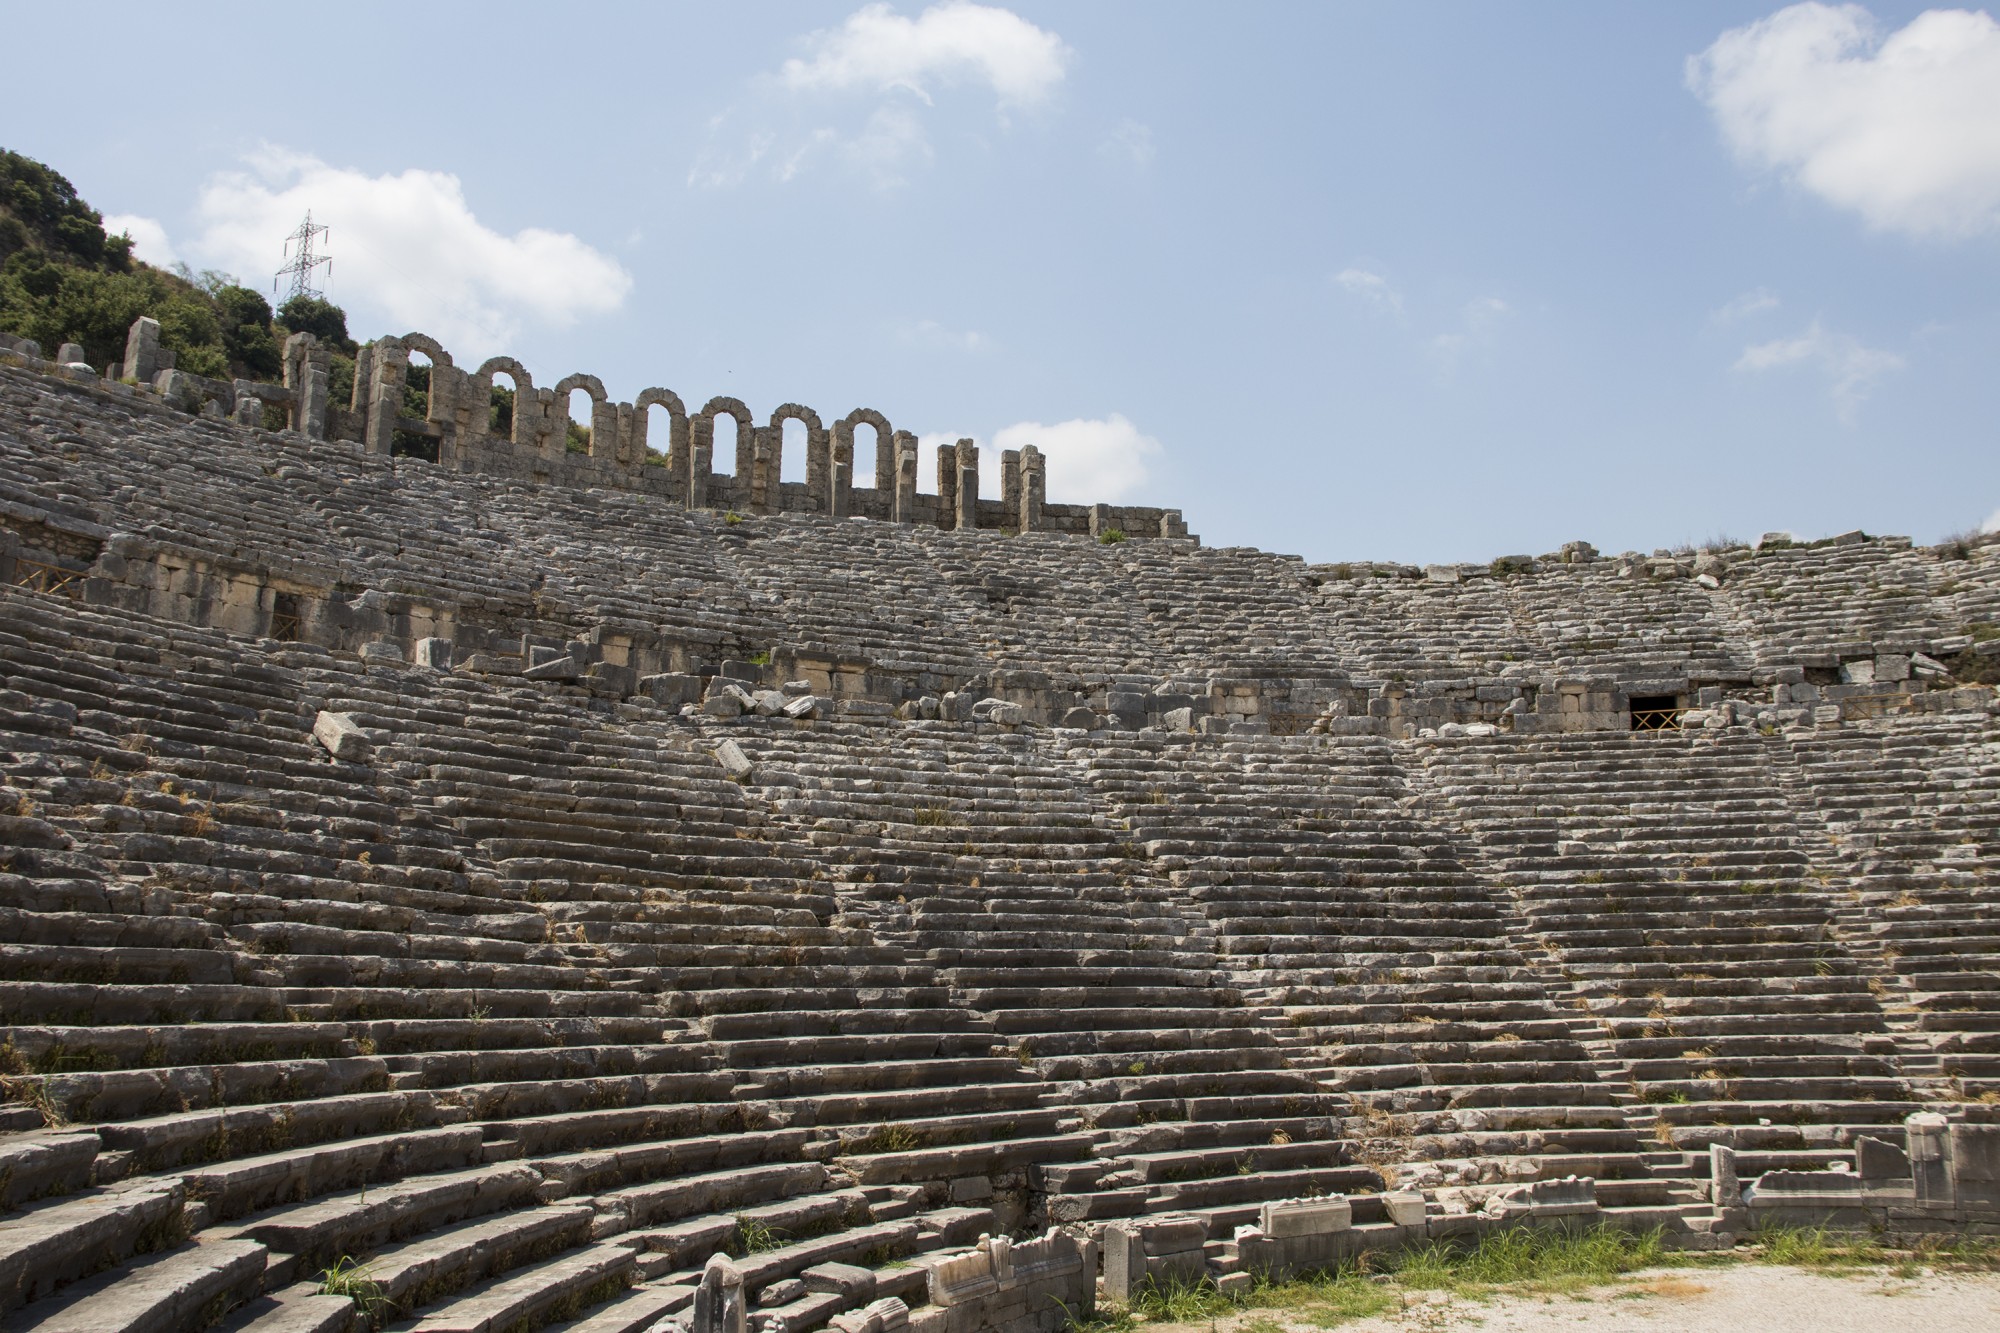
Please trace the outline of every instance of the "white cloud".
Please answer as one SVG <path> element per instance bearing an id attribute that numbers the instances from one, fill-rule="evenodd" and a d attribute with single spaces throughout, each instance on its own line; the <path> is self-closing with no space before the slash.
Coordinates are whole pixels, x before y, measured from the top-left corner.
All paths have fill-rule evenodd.
<path id="1" fill-rule="evenodd" d="M 948 348 L 968 353 L 978 353 L 991 349 L 992 340 L 976 330 L 952 330 L 935 320 L 923 319 L 904 327 L 903 334 L 904 340 Z"/>
<path id="2" fill-rule="evenodd" d="M 1988 533 L 2000 532 L 2000 510 L 1996 510 L 1980 527 L 1979 532 Z"/>
<path id="3" fill-rule="evenodd" d="M 1778 308 L 1781 304 L 1780 299 L 1768 289 L 1760 287 L 1740 294 L 1710 313 L 1710 322 L 1717 324 L 1727 324 L 1741 321 Z"/>
<path id="4" fill-rule="evenodd" d="M 1034 444 L 1047 459 L 1047 500 L 1069 503 L 1115 502 L 1125 499 L 1146 483 L 1149 463 L 1163 454 L 1163 446 L 1155 439 L 1141 433 L 1127 418 L 1115 413 L 1104 419 L 1075 419 L 1051 425 L 1025 421 L 996 431 L 993 442 L 995 452 Z"/>
<path id="5" fill-rule="evenodd" d="M 1403 313 L 1403 298 L 1384 275 L 1364 267 L 1348 267 L 1336 275 L 1333 281 L 1343 289 L 1377 309 L 1398 315 Z"/>
<path id="6" fill-rule="evenodd" d="M 482 224 L 470 209 L 457 176 L 414 169 L 381 177 L 329 165 L 309 155 L 268 147 L 247 159 L 247 171 L 217 174 L 202 187 L 196 208 L 204 230 L 188 248 L 204 261 L 254 276 L 279 268 L 283 241 L 309 209 L 315 221 L 332 227 L 326 250 L 336 257 L 328 295 L 347 309 L 356 327 L 431 333 L 460 359 L 473 361 L 503 349 L 524 320 L 559 327 L 620 307 L 633 281 L 619 264 L 573 235 L 531 227 L 505 236 Z"/>
<path id="7" fill-rule="evenodd" d="M 1827 377 L 1837 412 L 1843 421 L 1851 421 L 1859 406 L 1881 376 L 1903 369 L 1905 362 L 1901 356 L 1885 350 L 1866 347 L 1851 336 L 1828 331 L 1817 320 L 1799 337 L 1747 346 L 1733 367 L 1738 371 L 1759 373 L 1777 369 L 1805 366 L 1815 368 Z"/>
<path id="8" fill-rule="evenodd" d="M 1062 81 L 1072 53 L 1056 34 L 1043 30 L 1006 9 L 956 0 L 945 0 L 911 19 L 898 15 L 885 3 L 870 3 L 849 17 L 840 28 L 811 35 L 812 58 L 787 60 L 779 77 L 792 90 L 907 90 L 929 105 L 932 87 L 967 81 L 989 85 L 1004 105 L 1030 106 L 1045 101 Z"/>
<path id="9" fill-rule="evenodd" d="M 1003 128 L 1010 110 L 1037 108 L 1048 102 L 1064 79 L 1073 54 L 1057 34 L 1038 27 L 1006 9 L 958 0 L 945 0 L 908 19 L 881 3 L 865 5 L 839 26 L 806 37 L 807 56 L 786 61 L 776 75 L 755 79 L 741 129 L 735 109 L 711 119 L 708 142 L 698 153 L 687 178 L 691 187 L 734 188 L 757 176 L 787 183 L 821 162 L 837 164 L 888 191 L 908 184 L 910 173 L 934 159 L 928 121 L 946 88 L 970 87 L 992 92 Z"/>
<path id="10" fill-rule="evenodd" d="M 1146 167 L 1155 159 L 1156 151 L 1150 127 L 1127 117 L 1099 144 L 1099 152 L 1105 156 L 1129 159 L 1135 166 Z"/>
<path id="11" fill-rule="evenodd" d="M 172 246 L 163 225 L 155 219 L 137 215 L 111 215 L 103 218 L 103 228 L 107 235 L 129 235 L 134 242 L 133 254 L 137 258 L 158 268 L 168 268 L 179 261 L 179 256 Z"/>
<path id="12" fill-rule="evenodd" d="M 1707 104 L 1734 152 L 1756 166 L 1777 172 L 1838 207 L 1855 211 L 1872 227 L 1922 236 L 1966 236 L 2000 229 L 2000 24 L 1983 12 L 1931 9 L 1887 37 L 1860 5 L 1794 4 L 1756 23 L 1726 32 L 1686 66 L 1688 87 Z"/>

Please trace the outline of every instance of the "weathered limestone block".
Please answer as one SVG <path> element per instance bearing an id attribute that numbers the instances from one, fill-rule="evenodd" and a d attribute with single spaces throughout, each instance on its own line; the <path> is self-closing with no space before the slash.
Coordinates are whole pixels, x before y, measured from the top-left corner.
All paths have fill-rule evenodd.
<path id="1" fill-rule="evenodd" d="M 417 666 L 439 671 L 451 671 L 453 660 L 453 646 L 451 640 L 438 637 L 425 637 L 417 640 L 414 646 L 414 661 Z"/>
<path id="2" fill-rule="evenodd" d="M 1197 1281 L 1206 1273 L 1207 1222 L 1196 1216 L 1160 1215 L 1109 1222 L 1103 1233 L 1104 1258 L 1103 1279 L 1106 1297 L 1127 1304 L 1150 1282 L 1156 1284 L 1177 1280 Z"/>
<path id="3" fill-rule="evenodd" d="M 1423 1226 L 1426 1218 L 1426 1203 L 1422 1193 L 1414 1190 L 1389 1191 L 1380 1197 L 1390 1222 L 1399 1226 Z"/>
<path id="4" fill-rule="evenodd" d="M 746 1333 L 746 1302 L 742 1273 L 728 1257 L 717 1253 L 708 1258 L 694 1296 L 689 1333 Z"/>
<path id="5" fill-rule="evenodd" d="M 637 681 L 638 692 L 673 710 L 677 710 L 684 704 L 700 702 L 703 692 L 703 682 L 699 676 L 680 673 L 660 673 L 641 677 Z"/>
<path id="6" fill-rule="evenodd" d="M 158 320 L 148 316 L 142 316 L 130 326 L 122 367 L 122 377 L 136 380 L 141 384 L 151 384 L 155 375 L 161 367 L 160 358 L 161 325 Z"/>
<path id="7" fill-rule="evenodd" d="M 1261 1205 L 1259 1216 L 1259 1229 L 1268 1236 L 1279 1239 L 1343 1231 L 1351 1227 L 1352 1211 L 1350 1201 L 1341 1195 L 1317 1199 L 1298 1199 L 1270 1202 Z"/>
<path id="8" fill-rule="evenodd" d="M 755 766 L 735 740 L 723 740 L 714 753 L 725 774 L 733 781 L 748 782 L 754 772 Z"/>
<path id="9" fill-rule="evenodd" d="M 316 717 L 312 733 L 314 739 L 334 758 L 343 762 L 365 763 L 372 754 L 373 745 L 351 714 L 321 710 Z"/>

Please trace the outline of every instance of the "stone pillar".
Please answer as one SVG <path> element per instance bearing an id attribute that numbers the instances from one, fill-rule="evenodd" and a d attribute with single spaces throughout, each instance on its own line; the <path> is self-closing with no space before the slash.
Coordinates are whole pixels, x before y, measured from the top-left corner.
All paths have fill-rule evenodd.
<path id="1" fill-rule="evenodd" d="M 1919 1205 L 1932 1204 L 1950 1206 L 1956 1201 L 1947 1149 L 1948 1123 L 1942 1115 L 1922 1111 L 1905 1118 L 1907 1152 L 1910 1160 L 1916 1201 Z"/>
<path id="2" fill-rule="evenodd" d="M 936 473 L 938 492 L 937 522 L 940 527 L 949 528 L 956 526 L 957 498 L 957 472 L 955 447 L 951 445 L 939 445 L 937 449 Z"/>
<path id="3" fill-rule="evenodd" d="M 758 428 L 750 432 L 754 440 L 747 469 L 747 506 L 752 513 L 765 514 L 776 512 L 782 505 L 778 484 L 778 455 L 782 445 L 782 425 L 775 428 Z M 739 468 L 738 485 L 742 487 L 745 480 L 745 469 Z M 739 448 L 739 460 L 743 454 Z"/>
<path id="4" fill-rule="evenodd" d="M 760 432 L 753 426 L 747 426 L 738 420 L 735 436 L 734 482 L 739 498 L 747 502 L 747 489 L 751 482 L 754 464 L 759 444 Z"/>
<path id="5" fill-rule="evenodd" d="M 977 529 L 978 477 L 978 449 L 970 439 L 960 439 L 955 446 L 955 463 L 958 480 L 955 489 L 956 527 L 961 530 Z"/>
<path id="6" fill-rule="evenodd" d="M 897 523 L 909 524 L 915 522 L 916 510 L 918 459 L 918 443 L 914 435 L 907 432 L 898 432 L 894 438 L 896 450 L 896 467 L 893 482 L 893 501 L 890 516 Z"/>
<path id="7" fill-rule="evenodd" d="M 1042 512 L 1045 501 L 1045 461 L 1037 446 L 1029 445 L 1022 450 L 1019 507 L 1017 518 L 1019 531 L 1024 533 L 1039 530 L 1044 525 Z"/>
<path id="8" fill-rule="evenodd" d="M 891 437 L 878 429 L 876 433 L 876 449 L 874 466 L 875 488 L 886 498 L 892 494 L 896 485 L 900 454 L 900 442 L 910 433 L 906 432 L 895 432 Z M 849 427 L 849 437 L 851 442 L 852 433 Z"/>
<path id="9" fill-rule="evenodd" d="M 1089 534 L 1094 538 L 1099 537 L 1114 526 L 1110 518 L 1110 506 L 1100 503 L 1094 503 L 1089 506 Z"/>
<path id="10" fill-rule="evenodd" d="M 264 404 L 262 399 L 243 391 L 246 381 L 237 381 L 233 419 L 239 426 L 261 428 L 264 420 Z"/>
<path id="11" fill-rule="evenodd" d="M 830 491 L 832 486 L 832 448 L 829 433 L 823 429 L 814 429 L 808 426 L 806 449 L 806 482 L 808 495 L 819 502 L 831 513 Z M 782 445 L 782 425 L 778 429 L 778 442 Z M 779 474 L 781 479 L 783 469 L 780 465 Z"/>
<path id="12" fill-rule="evenodd" d="M 408 356 L 394 340 L 386 339 L 376 345 L 372 376 L 366 408 L 365 433 L 366 453 L 386 456 L 392 453 L 394 425 L 401 414 L 402 396 Z"/>
<path id="13" fill-rule="evenodd" d="M 1715 1208 L 1736 1208 L 1742 1206 L 1742 1192 L 1737 1170 L 1735 1150 L 1728 1145 L 1713 1142 L 1710 1146 L 1711 1168 L 1711 1201 Z"/>
<path id="14" fill-rule="evenodd" d="M 832 467 L 825 512 L 832 518 L 846 518 L 851 511 L 852 471 L 853 473 L 851 432 L 849 438 L 834 445 L 832 451 Z"/>
<path id="15" fill-rule="evenodd" d="M 619 404 L 607 399 L 592 401 L 590 457 L 617 464 L 625 462 L 626 456 L 623 450 L 619 416 Z"/>
<path id="16" fill-rule="evenodd" d="M 746 1333 L 746 1305 L 742 1274 L 726 1256 L 717 1253 L 708 1259 L 694 1296 L 689 1333 Z"/>
<path id="17" fill-rule="evenodd" d="M 364 414 L 368 405 L 374 373 L 375 347 L 371 344 L 362 346 L 356 353 L 354 374 L 348 410 L 357 415 Z"/>
<path id="18" fill-rule="evenodd" d="M 1020 450 L 1006 450 L 1002 452 L 1001 467 L 1001 497 L 1002 507 L 1010 524 L 1017 520 L 1020 508 L 1021 473 Z"/>
<path id="19" fill-rule="evenodd" d="M 150 384 L 160 367 L 160 342 L 161 326 L 157 320 L 148 316 L 141 316 L 130 325 L 121 374 L 142 384 Z"/>
<path id="20" fill-rule="evenodd" d="M 330 349 L 319 346 L 317 339 L 308 332 L 290 335 L 285 345 L 283 363 L 283 384 L 292 392 L 291 427 L 309 438 L 325 439 L 330 393 Z"/>
<path id="21" fill-rule="evenodd" d="M 712 417 L 703 417 L 691 422 L 685 461 L 687 466 L 684 493 L 686 507 L 691 510 L 706 508 L 708 504 L 708 485 L 712 470 L 713 422 Z"/>

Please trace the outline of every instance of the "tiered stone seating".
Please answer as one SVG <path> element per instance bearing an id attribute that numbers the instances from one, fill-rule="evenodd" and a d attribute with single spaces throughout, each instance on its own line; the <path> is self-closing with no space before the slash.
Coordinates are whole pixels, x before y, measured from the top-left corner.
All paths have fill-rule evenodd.
<path id="1" fill-rule="evenodd" d="M 739 787 L 655 714 L 614 727 L 579 701 L 453 677 L 354 668 L 298 646 L 259 659 L 218 633 L 94 613 L 9 589 L 0 593 L 9 697 L 43 701 L 0 722 L 15 852 L 0 883 L 12 931 L 0 958 L 14 1175 L 49 1196 L 0 1235 L 0 1265 L 15 1263 L 11 1301 L 60 1328 L 256 1302 L 244 1317 L 305 1318 L 322 1269 L 361 1262 L 394 1308 L 435 1329 L 538 1320 L 616 1300 L 643 1313 L 685 1301 L 694 1269 L 718 1248 L 745 1252 L 758 1290 L 830 1261 L 885 1263 L 995 1226 L 990 1200 L 945 1195 L 987 1163 L 964 1140 L 1024 1134 L 1021 1162 L 1061 1152 L 1060 1116 L 979 1016 L 949 1007 L 932 971 L 835 912 L 800 849 L 761 838 Z M 368 766 L 328 761 L 305 737 L 319 706 L 349 710 L 384 738 Z M 814 1294 L 817 1319 L 846 1307 Z M 677 830 L 649 847 L 645 827 Z M 913 1187 L 942 1171 L 943 1190 Z"/>
<path id="2" fill-rule="evenodd" d="M 1296 1058 L 1353 1105 L 1346 1134 L 1363 1142 L 1367 1159 L 1387 1165 L 1433 1160 L 1424 1177 L 1480 1178 L 1468 1159 L 1510 1156 L 1516 1175 L 1565 1174 L 1587 1159 L 1592 1175 L 1613 1175 L 1639 1146 L 1575 1035 L 1575 1020 L 1554 1006 L 1539 960 L 1520 952 L 1522 930 L 1512 902 L 1474 877 L 1448 836 L 1412 817 L 1410 791 L 1393 746 L 1377 740 L 1294 742 L 1232 739 L 1224 743 L 1143 739 L 1108 741 L 1079 751 L 1093 781 L 1171 879 L 1206 914 L 1232 981 L 1258 1002 L 1281 1009 Z"/>
<path id="3" fill-rule="evenodd" d="M 2000 929 L 1994 922 L 1988 889 L 2000 867 L 2000 817 L 1993 800 L 2000 787 L 2000 735 L 1984 715 L 1962 715 L 1918 722 L 1870 722 L 1790 741 L 1831 837 L 1834 852 L 1858 894 L 1844 913 L 1850 949 L 1879 969 L 1882 995 L 1912 1074 L 1940 1073 L 1953 1081 L 1935 1092 L 1950 1100 L 2000 1100 Z"/>
<path id="4" fill-rule="evenodd" d="M 1233 1152 L 1218 1126 L 1196 1127 L 1172 1163 L 1120 1155 L 1094 1163 L 1056 1166 L 1062 1154 L 1047 1153 L 1040 1170 L 1071 1197 L 1050 1203 L 1052 1213 L 1077 1219 L 1123 1215 L 1143 1209 L 1218 1212 L 1278 1189 L 1323 1187 L 1372 1174 L 1344 1170 L 1344 1147 L 1325 1140 L 1327 1099 L 1307 1076 L 1290 1069 L 1269 1025 L 1239 1007 L 1242 998 L 1218 975 L 1212 937 L 1158 881 L 1142 850 L 1099 814 L 1091 792 L 1027 737 L 927 725 L 891 730 L 848 727 L 773 728 L 736 737 L 757 762 L 753 780 L 779 813 L 847 863 L 841 890 L 884 938 L 898 939 L 936 965 L 957 1002 L 980 1014 L 1007 1038 L 1020 1064 L 1048 1082 L 1048 1100 L 1074 1109 L 1071 1121 L 1116 1144 L 1137 1141 L 1115 1130 L 1250 1115 L 1256 1137 Z M 1322 1142 L 1282 1153 L 1265 1140 L 1315 1113 Z M 1311 1159 L 1321 1167 L 1276 1176 L 1239 1171 L 1247 1151 L 1290 1165 Z"/>
<path id="5" fill-rule="evenodd" d="M 1748 1147 L 1836 1146 L 1857 1127 L 1891 1131 L 1911 1108 L 1912 1093 L 1893 1067 L 1882 1011 L 1856 960 L 1835 934 L 1835 897 L 1819 881 L 1760 737 L 1672 733 L 1605 733 L 1495 744 L 1437 744 L 1428 754 L 1425 783 L 1475 836 L 1494 877 L 1511 885 L 1530 929 L 1552 951 L 1580 1011 L 1603 1029 L 1600 1068 L 1658 1117 L 1657 1137 L 1678 1147 L 1720 1138 Z"/>
<path id="6" fill-rule="evenodd" d="M 1732 562 L 1720 594 L 1743 626 L 1760 662 L 1787 663 L 1806 655 L 1835 653 L 1850 646 L 1869 644 L 1882 651 L 1921 649 L 1957 631 L 1944 621 L 1949 612 L 1932 598 L 1940 565 L 1925 552 L 1913 550 L 1905 538 L 1765 551 Z"/>
<path id="7" fill-rule="evenodd" d="M 1706 583 L 1672 560 L 1591 557 L 1474 567 L 1317 566 L 1251 549 L 677 511 L 639 493 L 529 486 L 185 416 L 150 402 L 0 365 L 0 539 L 77 577 L 59 590 L 0 589 L 0 1315 L 41 1328 L 340 1329 L 355 1309 L 322 1275 L 359 1268 L 401 1328 L 640 1330 L 683 1308 L 709 1255 L 736 1253 L 760 1313 L 802 1333 L 879 1295 L 922 1296 L 909 1255 L 996 1233 L 1173 1211 L 1204 1216 L 1217 1245 L 1268 1199 L 1405 1184 L 1476 1187 L 1581 1173 L 1627 1225 L 1678 1224 L 1710 1141 L 1735 1144 L 1743 1171 L 1844 1161 L 1857 1133 L 1897 1139 L 1907 1110 L 2000 1099 L 1991 895 L 2000 741 L 1976 691 L 1929 692 L 1921 715 L 1857 723 L 1846 708 L 1776 707 L 1747 692 L 1913 648 L 1950 658 L 2000 619 L 2000 556 L 1879 539 L 1709 559 Z M 1706 731 L 1455 737 L 1445 721 L 1496 720 L 1524 686 L 1590 678 L 1600 699 L 1650 680 L 1699 682 Z M 838 664 L 812 718 L 716 716 L 657 705 L 635 676 L 766 654 Z M 230 636 L 266 578 L 315 591 L 321 645 Z M 1028 715 L 1107 728 L 963 721 L 967 692 L 1041 693 Z M 568 642 L 606 669 L 572 684 L 532 678 L 535 651 Z M 336 761 L 309 737 L 322 711 L 351 717 L 371 751 Z M 458 670 L 401 665 L 428 634 L 454 640 Z M 959 720 L 892 721 L 896 699 Z"/>

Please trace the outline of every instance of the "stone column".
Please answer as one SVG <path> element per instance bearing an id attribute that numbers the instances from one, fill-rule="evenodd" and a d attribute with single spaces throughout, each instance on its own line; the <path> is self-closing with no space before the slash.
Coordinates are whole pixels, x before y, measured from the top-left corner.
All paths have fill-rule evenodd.
<path id="1" fill-rule="evenodd" d="M 893 500 L 890 517 L 897 523 L 907 524 L 915 522 L 916 510 L 918 459 L 918 443 L 913 434 L 899 431 L 894 438 L 896 450 L 896 467 L 893 482 Z"/>
<path id="2" fill-rule="evenodd" d="M 937 449 L 937 469 L 938 503 L 937 520 L 940 527 L 950 528 L 956 526 L 957 499 L 957 483 L 956 448 L 951 445 L 939 445 Z"/>
<path id="3" fill-rule="evenodd" d="M 348 410 L 358 416 L 366 412 L 374 376 L 375 349 L 372 344 L 362 346 L 357 352 Z"/>
<path id="4" fill-rule="evenodd" d="M 392 453 L 395 424 L 401 414 L 402 394 L 408 356 L 399 344 L 386 339 L 377 344 L 366 411 L 365 444 L 367 453 L 386 456 Z"/>
<path id="5" fill-rule="evenodd" d="M 686 507 L 692 510 L 706 508 L 708 504 L 708 484 L 712 469 L 713 421 L 711 417 L 703 417 L 691 422 L 686 457 L 687 472 L 685 478 L 684 495 Z"/>
<path id="6" fill-rule="evenodd" d="M 960 439 L 955 446 L 955 465 L 958 479 L 955 491 L 956 527 L 961 530 L 977 529 L 978 477 L 978 449 L 970 439 Z"/>
<path id="7" fill-rule="evenodd" d="M 689 1333 L 745 1333 L 747 1316 L 742 1274 L 725 1255 L 715 1254 L 708 1259 L 694 1296 Z"/>
<path id="8" fill-rule="evenodd" d="M 851 433 L 847 440 L 834 444 L 832 451 L 832 468 L 826 504 L 826 512 L 832 518 L 846 518 L 851 511 L 852 465 L 852 445 Z"/>
<path id="9" fill-rule="evenodd" d="M 292 393 L 291 427 L 310 438 L 325 438 L 330 392 L 330 349 L 320 347 L 316 338 L 307 332 L 290 335 L 285 345 L 283 359 L 283 383 Z"/>
<path id="10" fill-rule="evenodd" d="M 816 430 L 808 425 L 806 449 L 806 478 L 807 494 L 831 512 L 830 492 L 832 485 L 832 450 L 829 433 L 823 429 Z M 778 443 L 782 445 L 782 424 L 778 430 Z M 783 470 L 780 465 L 779 476 L 781 480 Z"/>
<path id="11" fill-rule="evenodd" d="M 776 512 L 781 506 L 778 478 L 777 455 L 782 446 L 782 426 L 775 428 L 758 428 L 752 432 L 754 439 L 748 469 L 747 506 L 752 513 L 765 514 Z M 745 477 L 739 469 L 738 486 L 743 487 Z"/>
<path id="12" fill-rule="evenodd" d="M 1021 484 L 1018 515 L 1018 528 L 1022 533 L 1040 530 L 1044 524 L 1042 512 L 1045 501 L 1045 461 L 1037 446 L 1027 445 L 1021 452 Z"/>
<path id="13" fill-rule="evenodd" d="M 1907 1150 L 1911 1165 L 1916 1203 L 1949 1206 L 1955 1203 L 1955 1190 L 1951 1176 L 1949 1155 L 1946 1150 L 1948 1129 L 1946 1119 L 1937 1113 L 1921 1112 L 1905 1118 Z"/>
<path id="14" fill-rule="evenodd" d="M 154 376 L 161 367 L 159 354 L 161 326 L 157 320 L 148 316 L 141 316 L 130 326 L 122 368 L 122 376 L 135 379 L 142 384 L 150 384 Z"/>
<path id="15" fill-rule="evenodd" d="M 593 400 L 591 411 L 591 458 L 617 465 L 626 461 L 619 415 L 620 404 L 607 400 Z"/>
<path id="16" fill-rule="evenodd" d="M 877 429 L 874 471 L 876 489 L 886 498 L 892 494 L 897 481 L 900 443 L 909 433 L 896 431 L 893 436 L 887 436 Z M 849 427 L 850 440 L 853 433 Z"/>
<path id="17" fill-rule="evenodd" d="M 1021 472 L 1020 450 L 1004 450 L 1001 459 L 1001 503 L 1009 524 L 1016 521 L 1020 508 Z"/>

